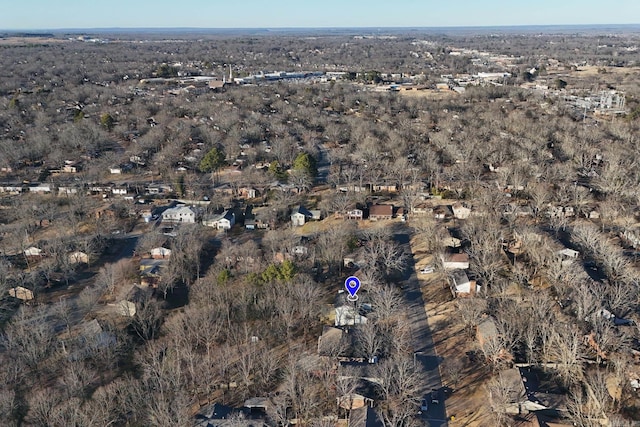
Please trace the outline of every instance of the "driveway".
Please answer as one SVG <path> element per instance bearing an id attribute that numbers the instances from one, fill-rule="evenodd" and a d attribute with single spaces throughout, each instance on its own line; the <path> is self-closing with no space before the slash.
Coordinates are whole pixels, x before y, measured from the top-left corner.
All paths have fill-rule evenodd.
<path id="1" fill-rule="evenodd" d="M 414 351 L 414 360 L 417 364 L 421 364 L 425 372 L 425 381 L 423 391 L 428 404 L 428 411 L 422 414 L 422 418 L 429 422 L 430 427 L 448 426 L 444 400 L 444 394 L 442 390 L 442 383 L 438 367 L 441 361 L 436 352 L 428 322 L 424 301 L 417 276 L 414 258 L 409 256 L 407 260 L 407 265 L 402 279 L 406 282 L 404 294 L 407 305 L 407 315 L 411 325 L 412 336 Z M 400 226 L 394 236 L 395 240 L 401 245 L 406 253 L 410 254 L 410 235 L 406 226 Z M 440 403 L 436 404 L 431 404 L 431 393 L 433 389 L 439 390 Z"/>

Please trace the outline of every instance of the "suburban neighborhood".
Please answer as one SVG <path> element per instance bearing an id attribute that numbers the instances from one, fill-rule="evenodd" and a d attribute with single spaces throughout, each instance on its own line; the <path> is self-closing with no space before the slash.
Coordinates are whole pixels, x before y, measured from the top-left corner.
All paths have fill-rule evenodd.
<path id="1" fill-rule="evenodd" d="M 350 31 L 268 34 L 144 34 L 23 36 L 0 36 L 0 63 L 6 74 L 0 83 L 0 298 L 1 417 L 8 426 L 73 425 L 412 427 L 423 426 L 631 426 L 640 419 L 639 188 L 636 153 L 639 111 L 637 33 L 624 30 L 612 37 L 596 30 L 569 37 L 565 32 L 436 34 L 392 29 L 387 32 Z M 357 277 L 356 297 L 349 280 Z"/>

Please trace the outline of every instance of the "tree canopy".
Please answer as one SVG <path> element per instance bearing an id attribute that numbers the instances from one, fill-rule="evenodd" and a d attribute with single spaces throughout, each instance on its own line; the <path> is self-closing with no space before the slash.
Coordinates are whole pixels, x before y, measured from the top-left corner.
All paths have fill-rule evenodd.
<path id="1" fill-rule="evenodd" d="M 316 161 L 314 157 L 308 153 L 304 152 L 299 154 L 294 161 L 293 165 L 293 169 L 297 171 L 301 171 L 308 175 L 313 179 L 316 177 L 317 173 Z"/>
<path id="2" fill-rule="evenodd" d="M 204 156 L 199 165 L 200 171 L 207 173 L 216 172 L 224 165 L 225 161 L 225 154 L 223 150 L 217 147 L 214 147 Z"/>

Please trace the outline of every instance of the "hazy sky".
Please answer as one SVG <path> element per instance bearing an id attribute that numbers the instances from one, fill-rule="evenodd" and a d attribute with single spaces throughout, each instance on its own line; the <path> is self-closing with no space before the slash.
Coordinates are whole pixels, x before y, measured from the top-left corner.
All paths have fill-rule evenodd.
<path id="1" fill-rule="evenodd" d="M 568 24 L 640 24 L 640 0 L 539 0 L 535 1 L 509 0 L 283 0 L 78 0 L 2 0 L 0 10 L 0 29 L 108 28 L 113 27 L 191 27 L 214 28 L 289 27 L 332 27 L 475 26 Z"/>

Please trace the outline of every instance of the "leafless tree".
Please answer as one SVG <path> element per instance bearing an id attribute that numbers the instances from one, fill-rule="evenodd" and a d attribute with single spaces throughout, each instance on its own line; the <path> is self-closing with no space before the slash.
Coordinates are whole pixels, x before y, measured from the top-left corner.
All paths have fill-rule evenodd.
<path id="1" fill-rule="evenodd" d="M 461 318 L 465 329 L 469 335 L 473 335 L 480 319 L 487 308 L 486 300 L 478 298 L 465 298 L 456 300 L 457 311 Z"/>
<path id="2" fill-rule="evenodd" d="M 15 390 L 6 389 L 2 389 L 0 392 L 0 415 L 9 427 L 18 426 L 19 420 L 18 411 L 20 407 L 20 402 L 16 395 Z"/>
<path id="3" fill-rule="evenodd" d="M 64 365 L 62 376 L 60 380 L 62 386 L 66 393 L 66 398 L 76 398 L 83 399 L 87 396 L 88 387 L 96 380 L 97 374 L 90 368 L 80 361 L 68 362 Z"/>
<path id="4" fill-rule="evenodd" d="M 311 373 L 302 369 L 292 359 L 289 363 L 284 375 L 283 389 L 287 400 L 291 406 L 292 413 L 295 417 L 307 422 L 316 417 L 320 406 L 321 400 L 317 393 L 317 388 L 314 383 Z"/>
<path id="5" fill-rule="evenodd" d="M 401 247 L 395 242 L 381 237 L 377 237 L 370 240 L 365 247 L 368 261 L 370 267 L 378 270 L 385 275 L 389 275 L 394 271 L 401 271 L 406 264 L 406 255 Z"/>
<path id="6" fill-rule="evenodd" d="M 397 289 L 387 284 L 383 285 L 378 285 L 374 283 L 368 286 L 368 295 L 371 300 L 371 304 L 374 309 L 373 317 L 375 318 L 377 322 L 384 322 L 393 317 L 402 309 L 402 298 Z"/>
<path id="7" fill-rule="evenodd" d="M 332 271 L 341 271 L 343 264 L 344 255 L 347 255 L 349 242 L 355 235 L 355 225 L 351 222 L 346 222 L 334 227 L 318 235 L 316 246 L 316 252 L 320 260 L 328 265 Z"/>
<path id="8" fill-rule="evenodd" d="M 373 322 L 369 322 L 359 326 L 354 330 L 356 345 L 359 350 L 359 352 L 364 358 L 370 359 L 378 355 L 379 352 L 383 343 L 381 337 L 377 328 Z"/>
<path id="9" fill-rule="evenodd" d="M 382 398 L 383 402 L 379 410 L 385 425 L 405 425 L 413 415 L 419 402 L 422 384 L 421 383 L 421 372 L 417 370 L 416 366 L 410 358 L 403 355 L 399 355 L 393 358 L 385 360 L 376 366 L 375 373 L 382 381 L 377 385 Z"/>
<path id="10" fill-rule="evenodd" d="M 152 296 L 146 294 L 136 305 L 136 313 L 131 324 L 137 335 L 144 340 L 152 340 L 157 336 L 162 320 L 162 313 L 160 309 L 159 304 Z"/>
<path id="11" fill-rule="evenodd" d="M 57 342 L 50 324 L 42 319 L 40 315 L 33 310 L 29 309 L 23 307 L 13 319 L 1 337 L 4 346 L 11 358 L 16 363 L 23 363 L 33 371 L 37 372 L 42 362 L 55 351 Z"/>
<path id="12" fill-rule="evenodd" d="M 442 364 L 442 369 L 446 376 L 447 380 L 447 384 L 450 384 L 455 389 L 460 381 L 464 377 L 463 368 L 464 366 L 462 361 L 456 357 L 446 357 Z"/>
<path id="13" fill-rule="evenodd" d="M 600 419 L 601 413 L 599 410 L 597 402 L 587 396 L 580 387 L 574 387 L 569 394 L 569 399 L 567 403 L 567 407 L 570 418 L 577 426 L 584 427 L 596 427 L 601 425 Z"/>
<path id="14" fill-rule="evenodd" d="M 43 390 L 38 390 L 31 395 L 28 401 L 29 411 L 27 415 L 27 420 L 34 425 L 43 427 L 52 425 L 55 419 L 54 416 L 56 410 L 56 406 L 61 402 L 61 397 L 51 389 L 45 389 Z"/>
<path id="15" fill-rule="evenodd" d="M 582 341 L 582 336 L 577 328 L 567 326 L 552 330 L 548 342 L 548 347 L 543 350 L 546 360 L 551 361 L 557 361 L 557 369 L 560 378 L 565 385 L 570 387 L 578 383 L 583 379 Z"/>

